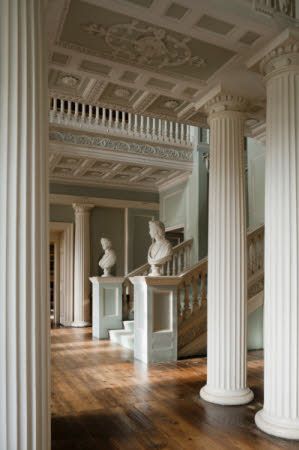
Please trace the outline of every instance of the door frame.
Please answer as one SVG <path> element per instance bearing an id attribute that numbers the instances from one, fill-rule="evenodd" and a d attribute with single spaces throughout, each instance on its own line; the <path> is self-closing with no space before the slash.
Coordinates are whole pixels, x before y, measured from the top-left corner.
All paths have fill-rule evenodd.
<path id="1" fill-rule="evenodd" d="M 50 242 L 52 234 L 55 250 L 55 255 L 54 268 L 55 274 L 54 278 L 56 283 L 57 283 L 54 292 L 54 299 L 55 323 L 59 323 L 65 326 L 71 326 L 73 321 L 73 306 L 74 284 L 74 224 L 65 222 L 50 222 L 49 227 Z M 61 275 L 62 270 L 64 275 L 63 278 L 64 281 L 61 292 Z"/>

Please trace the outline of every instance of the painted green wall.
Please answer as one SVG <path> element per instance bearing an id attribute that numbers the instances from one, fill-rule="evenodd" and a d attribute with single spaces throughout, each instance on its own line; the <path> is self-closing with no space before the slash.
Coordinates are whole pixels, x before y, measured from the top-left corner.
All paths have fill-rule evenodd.
<path id="1" fill-rule="evenodd" d="M 160 193 L 160 216 L 166 227 L 185 226 L 185 239 L 194 238 L 192 253 L 192 259 L 194 263 L 207 256 L 208 230 L 208 173 L 203 156 L 208 150 L 207 144 L 196 144 L 193 153 L 193 169 L 192 174 L 186 182 L 171 188 Z M 198 134 L 198 129 L 194 132 Z"/>
<path id="2" fill-rule="evenodd" d="M 102 271 L 98 265 L 98 262 L 104 253 L 101 246 L 100 241 L 101 237 L 106 237 L 112 240 L 114 250 L 116 251 L 117 258 L 117 262 L 112 272 L 115 275 L 122 276 L 124 273 L 124 209 L 117 208 L 96 207 L 91 212 L 90 222 L 91 244 L 91 275 L 101 275 Z"/>
<path id="3" fill-rule="evenodd" d="M 128 249 L 129 247 L 128 256 L 128 268 L 129 272 L 137 268 L 147 262 L 147 257 L 148 249 L 151 244 L 151 239 L 149 233 L 149 227 L 148 223 L 152 218 L 159 219 L 159 211 L 154 211 L 138 209 L 129 209 L 128 214 Z"/>

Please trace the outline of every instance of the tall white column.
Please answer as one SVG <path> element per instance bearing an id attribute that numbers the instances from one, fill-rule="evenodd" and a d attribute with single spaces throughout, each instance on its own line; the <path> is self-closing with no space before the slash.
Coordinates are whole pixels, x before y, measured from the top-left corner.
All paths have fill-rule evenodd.
<path id="1" fill-rule="evenodd" d="M 90 284 L 89 280 L 90 272 L 90 249 L 91 245 L 90 238 L 90 212 L 94 205 L 84 204 L 74 204 L 73 206 L 75 213 L 75 247 L 74 282 L 74 319 L 73 326 L 78 327 L 82 327 L 90 325 L 91 321 L 90 312 Z"/>
<path id="2" fill-rule="evenodd" d="M 44 4 L 43 0 L 0 0 L 0 55 L 0 200 L 1 210 L 0 221 L 0 450 L 45 450 L 50 447 L 49 396 L 49 342 L 50 314 L 48 289 L 48 184 L 47 79 L 46 75 L 47 53 L 45 47 Z"/>
<path id="3" fill-rule="evenodd" d="M 244 99 L 227 95 L 219 95 L 211 100 L 208 104 L 209 119 L 211 138 L 210 144 L 209 197 L 209 232 L 208 255 L 208 350 L 207 384 L 201 390 L 200 395 L 204 400 L 214 403 L 226 405 L 235 405 L 247 403 L 253 399 L 253 393 L 246 387 L 246 365 L 247 361 L 246 332 L 247 311 L 246 306 L 247 273 L 246 266 L 246 239 L 244 177 L 244 115 L 242 111 L 247 107 Z"/>
<path id="4" fill-rule="evenodd" d="M 257 426 L 266 432 L 276 436 L 293 439 L 299 439 L 299 33 L 297 42 L 279 47 L 271 51 L 262 61 L 261 68 L 265 76 L 267 96 L 266 181 L 265 210 L 265 286 L 264 309 L 264 407 L 255 417 Z"/>

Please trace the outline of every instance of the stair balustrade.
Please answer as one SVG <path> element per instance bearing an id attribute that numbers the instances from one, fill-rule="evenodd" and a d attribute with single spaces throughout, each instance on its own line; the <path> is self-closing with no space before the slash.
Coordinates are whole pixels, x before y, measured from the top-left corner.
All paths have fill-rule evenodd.
<path id="1" fill-rule="evenodd" d="M 187 347 L 196 340 L 197 344 L 197 354 L 202 353 L 204 354 L 206 350 L 207 312 L 207 287 L 208 265 L 208 259 L 204 258 L 188 270 L 180 274 L 182 281 L 178 288 L 178 350 L 179 356 L 190 356 L 194 350 Z M 261 226 L 256 229 L 248 231 L 247 236 L 248 291 L 248 300 L 255 299 L 264 290 L 264 226 Z M 250 308 L 250 312 L 262 304 L 260 298 L 259 301 L 253 301 Z"/>
<path id="2" fill-rule="evenodd" d="M 82 129 L 115 136 L 121 136 L 158 143 L 172 144 L 177 147 L 192 148 L 193 144 L 190 125 L 180 124 L 170 121 L 112 109 L 93 105 L 88 105 L 81 102 L 67 100 L 51 96 L 50 101 L 49 118 L 50 124 Z"/>

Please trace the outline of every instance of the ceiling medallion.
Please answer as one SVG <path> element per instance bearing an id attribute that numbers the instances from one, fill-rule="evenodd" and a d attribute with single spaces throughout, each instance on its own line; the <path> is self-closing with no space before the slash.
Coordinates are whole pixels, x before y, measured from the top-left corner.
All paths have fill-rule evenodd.
<path id="1" fill-rule="evenodd" d="M 180 103 L 178 101 L 174 100 L 168 100 L 164 103 L 164 107 L 168 109 L 172 110 L 178 107 Z"/>
<path id="2" fill-rule="evenodd" d="M 127 61 L 152 66 L 158 68 L 188 64 L 199 68 L 206 65 L 206 61 L 198 56 L 193 56 L 191 51 L 187 44 L 192 38 L 182 37 L 160 28 L 154 27 L 134 20 L 131 23 L 114 25 L 106 29 L 102 26 L 94 23 L 84 24 L 80 25 L 86 33 L 96 36 L 102 37 L 107 45 L 111 48 L 113 57 L 120 57 Z"/>
<path id="3" fill-rule="evenodd" d="M 126 98 L 130 97 L 131 93 L 128 89 L 122 88 L 117 88 L 114 93 L 116 97 L 122 98 Z"/>
<path id="4" fill-rule="evenodd" d="M 69 87 L 74 87 L 79 83 L 80 79 L 72 75 L 65 75 L 60 78 L 60 83 L 65 85 Z"/>

